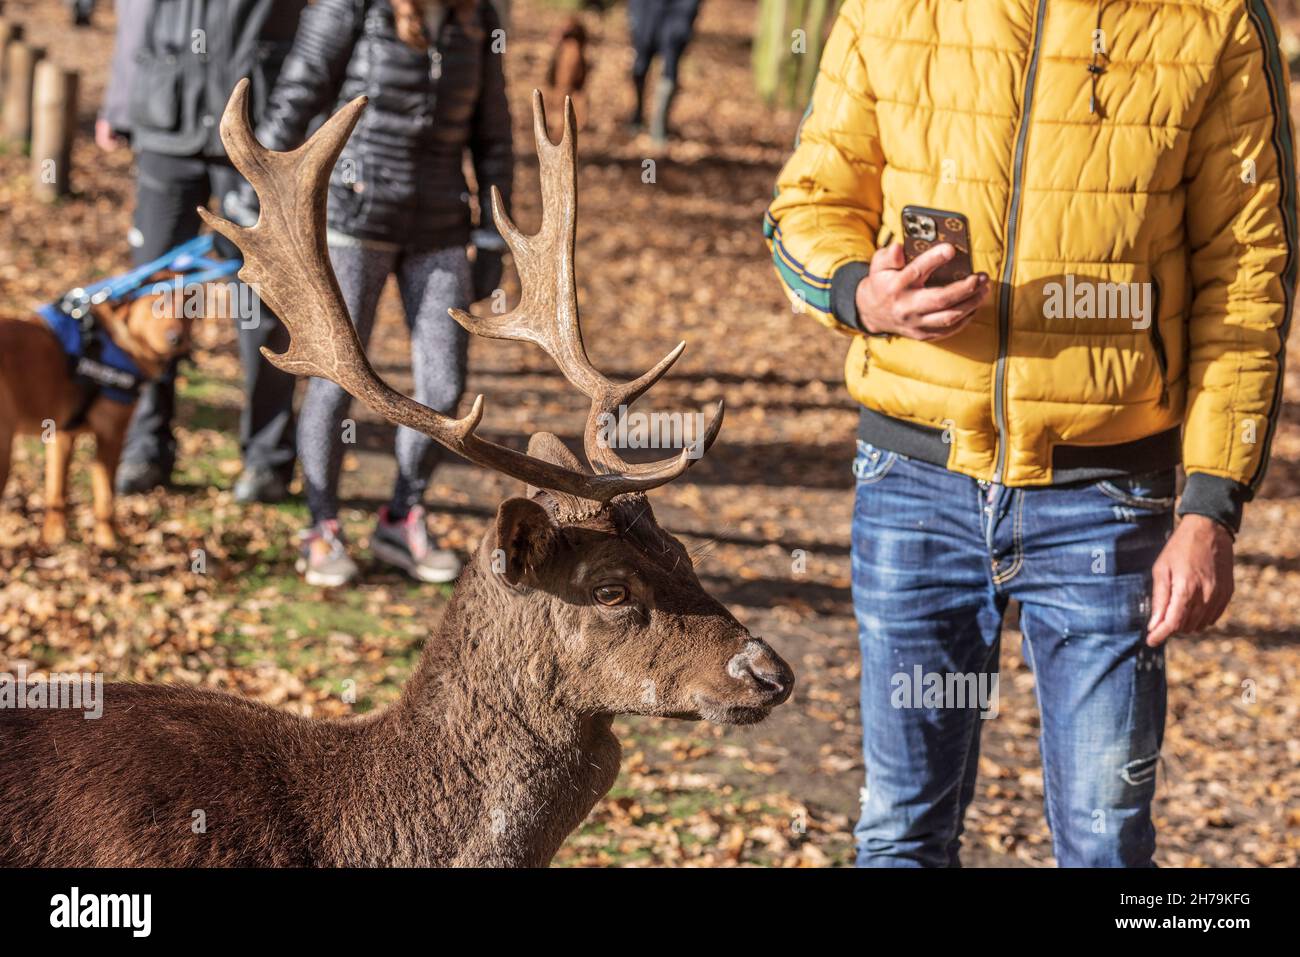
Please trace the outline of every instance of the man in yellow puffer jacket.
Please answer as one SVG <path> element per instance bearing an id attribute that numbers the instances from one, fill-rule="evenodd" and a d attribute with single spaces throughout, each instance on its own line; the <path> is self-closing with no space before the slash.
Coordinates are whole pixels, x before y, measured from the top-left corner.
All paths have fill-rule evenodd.
<path id="1" fill-rule="evenodd" d="M 1264 471 L 1281 400 L 1284 349 L 1296 278 L 1296 186 L 1286 70 L 1265 0 L 985 0 L 846 0 L 829 39 L 794 154 L 782 172 L 764 225 L 779 275 L 800 310 L 849 335 L 847 387 L 861 405 L 852 580 L 863 656 L 862 699 L 867 785 L 858 835 L 858 863 L 874 867 L 956 864 L 964 810 L 974 793 L 980 718 L 995 713 L 999 631 L 1006 604 L 1014 597 L 1041 705 L 1045 803 L 1057 861 L 1066 866 L 1148 866 L 1156 844 L 1150 809 L 1165 715 L 1164 640 L 1217 621 L 1232 594 L 1232 538 Z M 946 284 L 926 284 L 938 267 L 960 263 L 961 250 L 940 241 L 906 262 L 899 241 L 908 205 L 965 217 L 972 275 Z M 1187 473 L 1174 530 L 1175 468 Z"/>

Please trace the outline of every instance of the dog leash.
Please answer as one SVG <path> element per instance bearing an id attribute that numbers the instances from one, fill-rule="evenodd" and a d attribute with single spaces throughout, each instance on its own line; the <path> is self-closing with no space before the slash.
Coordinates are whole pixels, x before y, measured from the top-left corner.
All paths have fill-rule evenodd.
<path id="1" fill-rule="evenodd" d="M 103 280 L 88 287 L 77 287 L 65 294 L 60 301 L 59 308 L 75 319 L 82 320 L 89 312 L 91 306 L 109 302 L 133 301 L 149 293 L 151 289 L 147 281 L 154 274 L 165 269 L 181 273 L 172 282 L 179 280 L 182 286 L 213 281 L 233 275 L 242 265 L 242 260 L 238 258 L 219 260 L 208 258 L 214 247 L 215 239 L 214 234 L 205 234 L 171 249 L 158 258 L 119 276 Z"/>

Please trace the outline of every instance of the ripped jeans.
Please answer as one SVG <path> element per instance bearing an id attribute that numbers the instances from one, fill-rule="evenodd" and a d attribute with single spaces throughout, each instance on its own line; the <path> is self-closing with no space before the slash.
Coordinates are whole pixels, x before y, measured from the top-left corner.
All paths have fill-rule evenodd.
<path id="1" fill-rule="evenodd" d="M 975 792 L 982 721 L 997 718 L 997 674 L 1002 620 L 1010 598 L 1020 604 L 1022 652 L 1033 670 L 1040 718 L 1045 807 L 1056 859 L 1061 866 L 1151 867 L 1156 839 L 1150 811 L 1167 704 L 1164 652 L 1144 646 L 1153 565 L 1172 528 L 1175 487 L 1174 471 L 1056 487 L 1014 488 L 990 484 L 859 442 L 854 468 L 857 483 L 852 535 L 852 583 L 862 659 L 861 698 L 866 774 L 861 817 L 855 829 L 859 867 L 957 866 L 964 814 Z"/>

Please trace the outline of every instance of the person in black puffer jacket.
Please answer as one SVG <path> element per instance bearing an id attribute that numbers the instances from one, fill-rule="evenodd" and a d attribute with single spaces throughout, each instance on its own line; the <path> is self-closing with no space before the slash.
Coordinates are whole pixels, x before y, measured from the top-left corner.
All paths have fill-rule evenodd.
<path id="1" fill-rule="evenodd" d="M 467 334 L 446 313 L 492 293 L 500 280 L 504 243 L 489 218 L 488 188 L 496 185 L 508 205 L 512 188 L 513 150 L 503 68 L 504 34 L 489 0 L 318 0 L 304 12 L 295 41 L 255 134 L 270 149 L 287 150 L 302 144 L 313 118 L 364 93 L 371 99 L 331 175 L 328 199 L 328 239 L 331 262 L 363 346 L 369 339 L 379 298 L 389 275 L 396 275 L 411 336 L 415 399 L 443 413 L 454 412 L 464 386 Z M 298 443 L 312 525 L 304 531 L 299 566 L 311 584 L 343 585 L 358 573 L 339 530 L 337 490 L 350 396 L 331 381 L 312 379 L 299 415 Z M 431 547 L 420 503 L 442 448 L 425 435 L 402 427 L 395 437 L 398 477 L 390 502 L 381 509 L 371 547 L 377 557 L 423 581 L 451 581 L 460 571 L 455 555 Z M 482 203 L 478 227 L 474 228 L 462 160 L 469 150 Z M 469 243 L 477 248 L 472 268 L 466 251 Z"/>

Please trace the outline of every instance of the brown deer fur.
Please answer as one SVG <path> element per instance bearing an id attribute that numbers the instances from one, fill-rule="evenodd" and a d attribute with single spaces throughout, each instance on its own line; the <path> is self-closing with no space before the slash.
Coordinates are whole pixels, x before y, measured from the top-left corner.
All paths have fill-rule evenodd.
<path id="1" fill-rule="evenodd" d="M 495 531 L 487 534 L 397 703 L 383 713 L 354 720 L 312 721 L 233 696 L 178 687 L 108 684 L 102 719 L 87 721 L 79 711 L 0 710 L 0 865 L 191 866 L 254 865 L 434 865 L 543 866 L 614 783 L 621 749 L 610 727 L 614 714 L 631 713 L 742 723 L 758 720 L 788 696 L 794 679 L 787 665 L 702 589 L 686 552 L 677 540 L 660 529 L 643 495 L 618 499 L 581 524 L 556 526 L 547 492 L 503 502 Z M 590 598 L 595 583 L 622 582 L 634 600 L 608 609 Z M 195 834 L 196 810 L 204 812 L 206 831 Z M 558 440 L 539 452 L 557 456 Z"/>
<path id="2" fill-rule="evenodd" d="M 134 403 L 122 403 L 100 396 L 89 406 L 81 426 L 71 429 L 63 428 L 80 405 L 80 393 L 68 367 L 68 359 L 56 335 L 39 319 L 0 319 L 0 500 L 4 493 L 12 460 L 12 450 L 16 436 L 48 434 L 47 422 L 55 425 L 45 444 L 46 472 L 43 542 L 50 547 L 63 543 L 67 535 L 66 500 L 67 473 L 76 436 L 87 432 L 96 438 L 96 457 L 92 469 L 95 545 L 109 550 L 117 544 L 113 524 L 113 480 Z M 149 378 L 158 376 L 171 358 L 187 349 L 192 318 L 171 315 L 178 310 L 154 308 L 162 296 L 152 293 L 128 303 L 94 305 L 97 322 Z M 161 282 L 175 274 L 165 273 L 153 278 Z"/>

